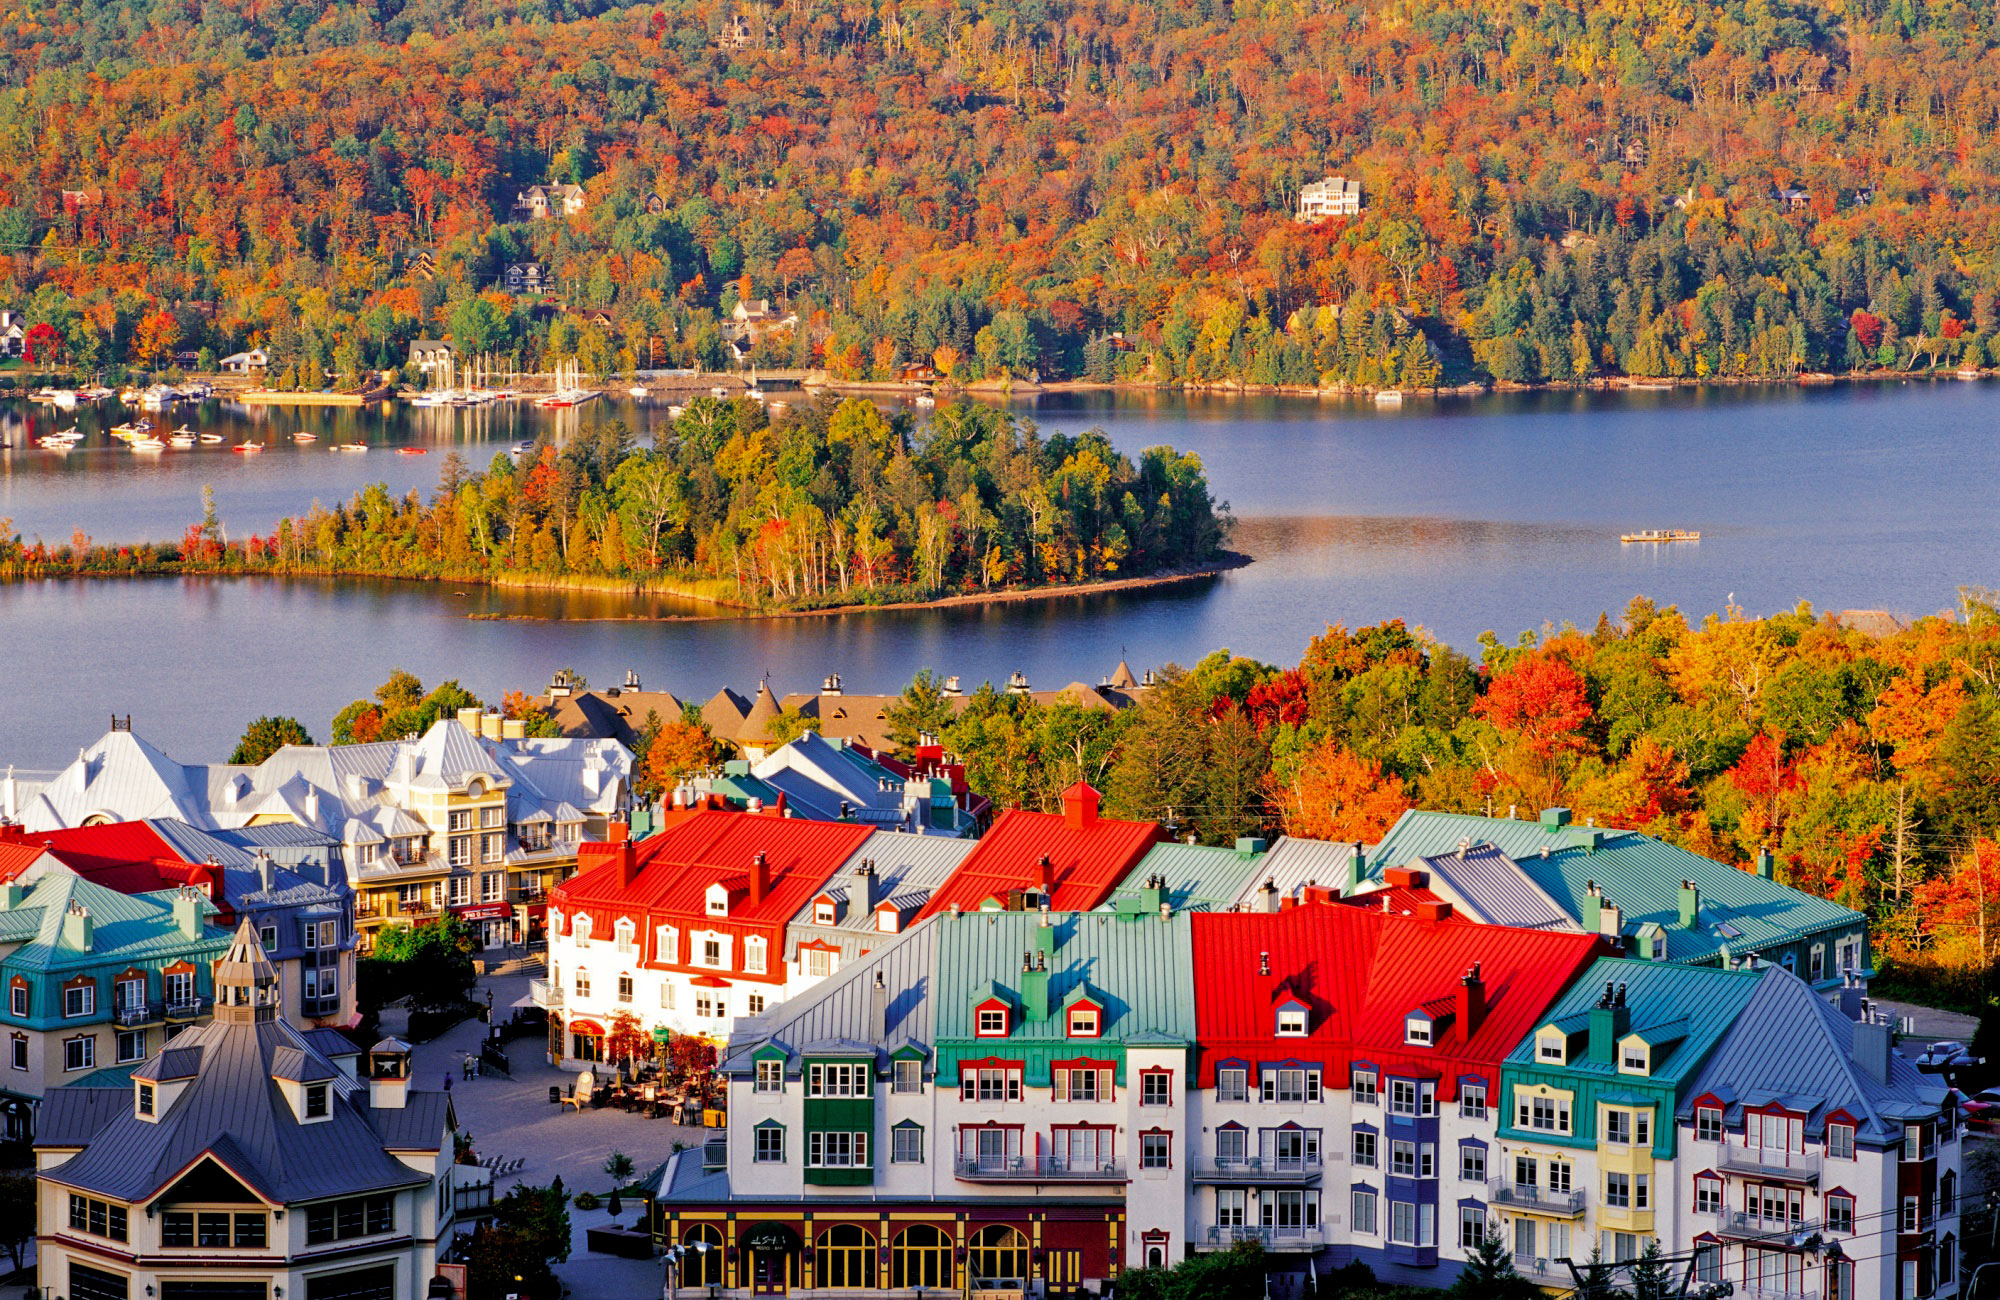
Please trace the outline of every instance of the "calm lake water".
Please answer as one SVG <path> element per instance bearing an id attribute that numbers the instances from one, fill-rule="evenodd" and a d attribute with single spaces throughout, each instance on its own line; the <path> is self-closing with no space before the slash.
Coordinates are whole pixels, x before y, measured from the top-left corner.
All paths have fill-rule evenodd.
<path id="1" fill-rule="evenodd" d="M 424 584 L 209 579 L 0 586 L 0 660 L 14 666 L 14 685 L 0 693 L 1 763 L 55 767 L 127 711 L 140 732 L 186 760 L 221 759 L 252 716 L 293 713 L 322 739 L 331 714 L 401 665 L 430 682 L 453 676 L 484 697 L 541 686 L 562 665 L 605 685 L 636 668 L 647 685 L 705 699 L 723 684 L 804 691 L 838 671 L 852 690 L 894 689 L 926 665 L 976 681 L 1023 670 L 1038 688 L 1101 678 L 1123 655 L 1137 668 L 1192 660 L 1217 647 L 1288 663 L 1324 625 L 1402 617 L 1463 648 L 1489 628 L 1506 639 L 1550 621 L 1586 625 L 1641 592 L 1698 617 L 1734 601 L 1755 614 L 1792 606 L 1885 608 L 1907 617 L 1950 606 L 1960 584 L 2000 584 L 2000 453 L 1992 430 L 2000 404 L 1982 383 L 1872 387 L 1534 395 L 1409 402 L 1393 412 L 1347 401 L 1094 394 L 1053 396 L 1019 408 L 1050 428 L 1101 426 L 1128 452 L 1161 442 L 1198 452 L 1239 521 L 1234 544 L 1257 562 L 1212 582 L 1163 592 L 974 609 L 804 619 L 655 623 L 623 621 L 618 601 Z M 199 514 L 201 486 L 211 484 L 231 532 L 267 531 L 276 518 L 382 480 L 395 492 L 434 486 L 443 452 L 456 446 L 476 465 L 555 420 L 625 419 L 643 433 L 665 408 L 602 403 L 560 416 L 531 410 L 235 413 L 211 406 L 198 424 L 275 443 L 263 456 L 236 456 L 213 446 L 143 459 L 101 441 L 65 456 L 34 450 L 0 453 L 0 510 L 28 538 L 66 539 L 76 527 L 104 540 L 175 537 Z M 1617 533 L 1646 526 L 1700 529 L 1698 546 L 1620 547 Z M 329 453 L 334 436 L 372 443 L 368 456 Z M 473 612 L 540 616 L 506 621 L 468 619 Z M 288 441 L 302 427 L 322 434 L 316 445 Z M 7 416 L 50 428 L 46 411 Z M 406 444 L 430 449 L 426 457 L 388 454 Z"/>

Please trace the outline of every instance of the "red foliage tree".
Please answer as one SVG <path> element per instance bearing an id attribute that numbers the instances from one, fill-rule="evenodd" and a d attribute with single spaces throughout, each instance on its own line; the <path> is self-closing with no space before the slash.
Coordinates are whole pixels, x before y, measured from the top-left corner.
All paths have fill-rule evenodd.
<path id="1" fill-rule="evenodd" d="M 1883 337 L 1884 323 L 1882 319 L 1873 315 L 1864 309 L 1857 309 L 1850 318 L 1850 324 L 1861 344 L 1871 351 L 1878 347 Z"/>

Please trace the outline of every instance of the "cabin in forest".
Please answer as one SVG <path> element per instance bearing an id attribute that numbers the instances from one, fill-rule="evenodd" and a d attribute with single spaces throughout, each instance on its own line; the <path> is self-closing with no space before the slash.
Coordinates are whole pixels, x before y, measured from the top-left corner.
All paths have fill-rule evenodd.
<path id="1" fill-rule="evenodd" d="M 427 376 L 435 371 L 447 370 L 451 365 L 453 354 L 452 346 L 449 342 L 431 339 L 416 339 L 409 346 L 408 364 Z"/>
<path id="2" fill-rule="evenodd" d="M 513 206 L 515 219 L 539 220 L 572 215 L 582 212 L 586 203 L 583 188 L 574 184 L 547 184 L 531 186 L 519 192 Z"/>
<path id="3" fill-rule="evenodd" d="M 1364 206 L 1360 181 L 1330 175 L 1322 180 L 1305 185 L 1300 192 L 1298 211 L 1295 220 L 1300 223 L 1312 223 L 1331 218 L 1359 215 Z"/>

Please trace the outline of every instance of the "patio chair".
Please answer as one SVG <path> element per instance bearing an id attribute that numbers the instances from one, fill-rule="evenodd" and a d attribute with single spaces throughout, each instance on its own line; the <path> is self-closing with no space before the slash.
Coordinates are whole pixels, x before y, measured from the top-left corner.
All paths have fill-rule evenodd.
<path id="1" fill-rule="evenodd" d="M 586 1069 L 580 1071 L 575 1085 L 572 1091 L 561 1098 L 561 1105 L 579 1110 L 592 1101 L 594 1088 L 594 1073 Z"/>

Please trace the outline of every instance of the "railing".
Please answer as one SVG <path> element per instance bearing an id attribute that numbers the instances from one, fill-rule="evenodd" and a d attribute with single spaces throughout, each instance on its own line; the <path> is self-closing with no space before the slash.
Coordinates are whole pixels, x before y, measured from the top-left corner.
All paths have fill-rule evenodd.
<path id="1" fill-rule="evenodd" d="M 1123 1165 L 1108 1161 L 1092 1161 L 1073 1165 L 1064 1158 L 1052 1156 L 981 1157 L 960 1155 L 956 1159 L 956 1176 L 972 1181 L 1060 1181 L 1093 1182 L 1126 1181 Z"/>
<path id="2" fill-rule="evenodd" d="M 1207 1245 L 1230 1246 L 1243 1242 L 1254 1241 L 1271 1250 L 1306 1249 L 1318 1249 L 1326 1244 L 1325 1234 L 1320 1227 L 1288 1226 L 1268 1227 L 1243 1225 L 1239 1226 L 1209 1226 L 1206 1235 Z"/>
<path id="3" fill-rule="evenodd" d="M 1288 1157 L 1267 1158 L 1246 1156 L 1197 1162 L 1192 1174 L 1197 1181 L 1303 1182 L 1319 1177 L 1323 1171 L 1322 1163 L 1318 1158 Z"/>
<path id="4" fill-rule="evenodd" d="M 703 1171 L 713 1171 L 727 1168 L 727 1146 L 726 1139 L 716 1139 L 703 1142 Z"/>
<path id="5" fill-rule="evenodd" d="M 1730 1145 L 1725 1143 L 1719 1151 L 1718 1164 L 1725 1171 L 1767 1180 L 1817 1183 L 1821 1172 L 1821 1155 L 1815 1152 L 1795 1153 Z"/>
<path id="6" fill-rule="evenodd" d="M 116 1022 L 120 1025 L 129 1026 L 150 1023 L 161 1018 L 163 1004 L 156 1002 L 133 1004 L 120 1004 L 115 1008 L 114 1015 Z"/>
<path id="7" fill-rule="evenodd" d="M 1766 1240 L 1793 1236 L 1808 1237 L 1822 1229 L 1820 1220 L 1794 1220 L 1779 1216 L 1767 1216 L 1739 1211 L 1725 1211 L 1719 1217 L 1718 1234 L 1726 1237 L 1750 1240 Z"/>
<path id="8" fill-rule="evenodd" d="M 337 1014 L 340 1009 L 340 996 L 337 994 L 328 996 L 302 997 L 302 1014 L 311 1017 L 320 1017 Z"/>
<path id="9" fill-rule="evenodd" d="M 207 1012 L 212 1002 L 211 998 L 200 996 L 196 997 L 170 1000 L 165 1004 L 165 1013 L 170 1018 L 190 1018 L 197 1017 Z"/>
<path id="10" fill-rule="evenodd" d="M 1581 1191 L 1560 1192 L 1534 1185 L 1521 1184 L 1505 1178 L 1490 1180 L 1488 1187 L 1490 1200 L 1495 1206 L 1504 1205 L 1522 1207 L 1567 1215 L 1581 1213 L 1586 1205 L 1586 1194 Z"/>
<path id="11" fill-rule="evenodd" d="M 534 1005 L 545 1008 L 561 1007 L 564 1003 L 564 992 L 561 986 L 546 979 L 530 979 L 530 996 Z"/>
<path id="12" fill-rule="evenodd" d="M 1735 1294 L 1742 1300 L 1819 1300 L 1820 1294 L 1817 1290 L 1805 1291 L 1766 1287 L 1754 1284 L 1742 1283 L 1735 1286 Z"/>
<path id="13" fill-rule="evenodd" d="M 1532 1277 L 1569 1279 L 1570 1275 L 1566 1267 L 1549 1258 L 1516 1253 L 1512 1257 L 1516 1272 Z"/>

